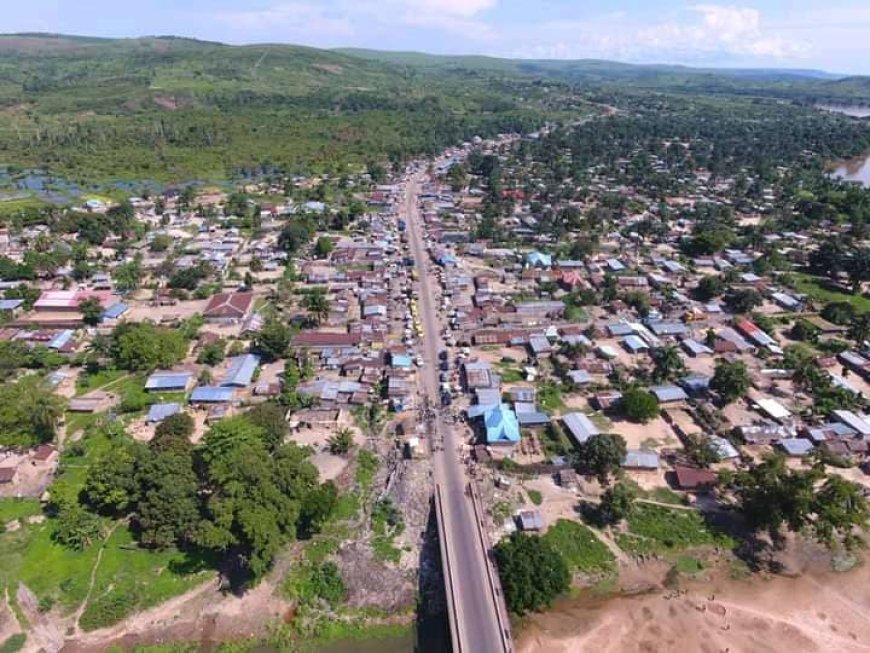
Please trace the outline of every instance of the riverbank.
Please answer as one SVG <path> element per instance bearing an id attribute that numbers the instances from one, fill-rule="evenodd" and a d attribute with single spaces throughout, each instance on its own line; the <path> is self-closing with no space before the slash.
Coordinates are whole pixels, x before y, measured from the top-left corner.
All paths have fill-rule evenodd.
<path id="1" fill-rule="evenodd" d="M 736 580 L 722 571 L 697 578 L 680 580 L 679 589 L 667 589 L 660 584 L 638 594 L 601 598 L 583 597 L 559 601 L 550 611 L 530 616 L 524 623 L 517 650 L 521 653 L 558 653 L 583 650 L 623 652 L 628 651 L 667 651 L 748 652 L 771 651 L 860 653 L 870 651 L 870 568 L 866 564 L 844 573 L 811 569 L 797 577 L 755 575 L 743 580 Z"/>

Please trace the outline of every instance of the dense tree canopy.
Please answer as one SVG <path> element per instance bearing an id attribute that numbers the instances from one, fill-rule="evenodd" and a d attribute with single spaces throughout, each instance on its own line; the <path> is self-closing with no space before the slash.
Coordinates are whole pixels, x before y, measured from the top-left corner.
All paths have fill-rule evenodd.
<path id="1" fill-rule="evenodd" d="M 521 615 L 547 607 L 551 604 L 553 600 L 569 588 L 571 578 L 569 570 L 564 560 L 548 541 L 540 537 L 518 533 L 514 534 L 495 545 L 495 554 L 502 586 L 508 607 L 512 612 Z"/>
<path id="2" fill-rule="evenodd" d="M 183 359 L 188 349 L 188 343 L 181 331 L 156 326 L 151 322 L 121 323 L 113 332 L 112 354 L 116 364 L 119 368 L 135 371 L 172 367 Z"/>

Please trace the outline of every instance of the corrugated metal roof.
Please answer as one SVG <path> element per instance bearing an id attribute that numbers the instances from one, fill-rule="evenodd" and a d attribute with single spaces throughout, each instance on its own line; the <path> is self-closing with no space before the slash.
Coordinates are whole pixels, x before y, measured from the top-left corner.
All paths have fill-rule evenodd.
<path id="1" fill-rule="evenodd" d="M 177 403 L 163 403 L 161 404 L 155 404 L 150 407 L 147 419 L 149 423 L 159 422 L 181 411 L 181 406 Z"/>
<path id="2" fill-rule="evenodd" d="M 659 457 L 657 453 L 653 451 L 643 450 L 628 450 L 625 457 L 622 467 L 640 469 L 656 469 L 659 464 Z"/>
<path id="3" fill-rule="evenodd" d="M 155 372 L 148 377 L 145 386 L 145 390 L 185 390 L 192 377 L 192 373 L 188 372 Z"/>
<path id="4" fill-rule="evenodd" d="M 233 388 L 225 387 L 201 386 L 194 389 L 190 398 L 190 402 L 215 403 L 230 402 L 233 398 Z"/>
<path id="5" fill-rule="evenodd" d="M 58 350 L 65 346 L 72 339 L 74 332 L 71 330 L 64 330 L 54 336 L 48 344 L 49 348 Z"/>
<path id="6" fill-rule="evenodd" d="M 623 340 L 624 345 L 633 352 L 636 352 L 644 350 L 649 349 L 648 345 L 639 337 L 635 335 L 630 335 Z"/>
<path id="7" fill-rule="evenodd" d="M 251 383 L 254 374 L 260 362 L 259 356 L 251 354 L 244 354 L 230 359 L 230 366 L 221 383 L 221 386 L 245 387 Z"/>
<path id="8" fill-rule="evenodd" d="M 119 317 L 129 309 L 129 305 L 122 303 L 116 303 L 104 311 L 102 315 L 103 319 L 115 319 Z"/>
<path id="9" fill-rule="evenodd" d="M 590 419 L 584 413 L 574 412 L 562 416 L 562 421 L 573 437 L 579 443 L 583 443 L 591 436 L 599 434 L 601 432 Z"/>
<path id="10" fill-rule="evenodd" d="M 808 440 L 801 438 L 790 438 L 780 440 L 779 444 L 788 455 L 795 456 L 802 456 L 808 454 L 814 447 L 813 443 Z"/>
<path id="11" fill-rule="evenodd" d="M 659 386 L 651 387 L 650 390 L 659 402 L 665 402 L 682 401 L 688 398 L 684 390 L 678 386 L 672 385 Z"/>

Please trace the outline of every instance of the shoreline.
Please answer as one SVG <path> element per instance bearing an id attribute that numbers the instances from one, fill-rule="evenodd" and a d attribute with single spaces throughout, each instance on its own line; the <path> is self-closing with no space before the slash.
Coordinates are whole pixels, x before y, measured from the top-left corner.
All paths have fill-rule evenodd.
<path id="1" fill-rule="evenodd" d="M 836 651 L 844 653 L 870 652 L 870 567 L 865 562 L 846 572 L 808 569 L 796 576 L 755 574 L 744 580 L 729 578 L 720 568 L 694 578 L 682 577 L 676 590 L 650 584 L 647 591 L 619 592 L 606 596 L 584 596 L 562 599 L 547 611 L 526 617 L 517 640 L 517 653 L 558 653 L 582 650 L 611 651 L 657 651 L 686 650 L 715 652 L 758 651 Z"/>

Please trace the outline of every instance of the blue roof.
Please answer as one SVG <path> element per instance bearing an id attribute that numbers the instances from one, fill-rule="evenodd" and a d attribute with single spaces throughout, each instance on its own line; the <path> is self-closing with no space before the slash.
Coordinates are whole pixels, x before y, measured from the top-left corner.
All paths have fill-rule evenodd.
<path id="1" fill-rule="evenodd" d="M 185 390 L 192 377 L 192 373 L 188 372 L 155 372 L 148 377 L 145 386 L 145 390 Z"/>
<path id="2" fill-rule="evenodd" d="M 233 388 L 225 387 L 201 386 L 194 389 L 190 398 L 190 402 L 215 403 L 231 402 L 233 398 Z"/>
<path id="3" fill-rule="evenodd" d="M 528 411 L 530 412 L 517 413 L 517 419 L 519 424 L 523 426 L 539 426 L 551 423 L 550 417 L 545 413 L 537 411 Z"/>
<path id="4" fill-rule="evenodd" d="M 245 387 L 251 383 L 254 374 L 260 362 L 260 358 L 252 354 L 245 354 L 231 358 L 230 366 L 221 383 L 222 386 Z"/>
<path id="5" fill-rule="evenodd" d="M 0 299 L 0 310 L 13 310 L 17 308 L 23 304 L 23 299 Z"/>
<path id="6" fill-rule="evenodd" d="M 103 319 L 115 319 L 119 317 L 129 309 L 128 305 L 123 303 L 116 303 L 105 310 L 102 315 Z"/>
<path id="7" fill-rule="evenodd" d="M 802 456 L 808 454 L 814 447 L 813 443 L 808 440 L 801 438 L 787 438 L 779 441 L 779 444 L 786 453 L 791 456 Z"/>
<path id="8" fill-rule="evenodd" d="M 410 355 L 402 354 L 393 354 L 391 357 L 391 362 L 393 367 L 410 368 L 412 365 L 412 359 Z"/>
<path id="9" fill-rule="evenodd" d="M 52 349 L 60 349 L 68 343 L 72 339 L 74 331 L 70 330 L 64 330 L 59 333 L 52 338 L 52 340 L 48 343 L 48 347 Z"/>
<path id="10" fill-rule="evenodd" d="M 487 443 L 491 444 L 518 443 L 520 440 L 520 434 L 519 425 L 516 414 L 505 404 L 500 404 L 491 408 L 484 415 L 484 423 L 486 430 L 486 435 Z"/>
<path id="11" fill-rule="evenodd" d="M 147 422 L 152 423 L 161 421 L 171 416 L 180 412 L 181 408 L 180 404 L 176 403 L 164 403 L 160 404 L 155 404 L 150 407 L 147 418 Z"/>
<path id="12" fill-rule="evenodd" d="M 688 398 L 684 390 L 676 385 L 664 385 L 652 387 L 649 390 L 656 398 L 659 402 L 682 401 Z"/>
<path id="13" fill-rule="evenodd" d="M 550 255 L 535 251 L 530 253 L 526 257 L 527 264 L 534 266 L 551 267 L 552 263 L 552 256 Z"/>

